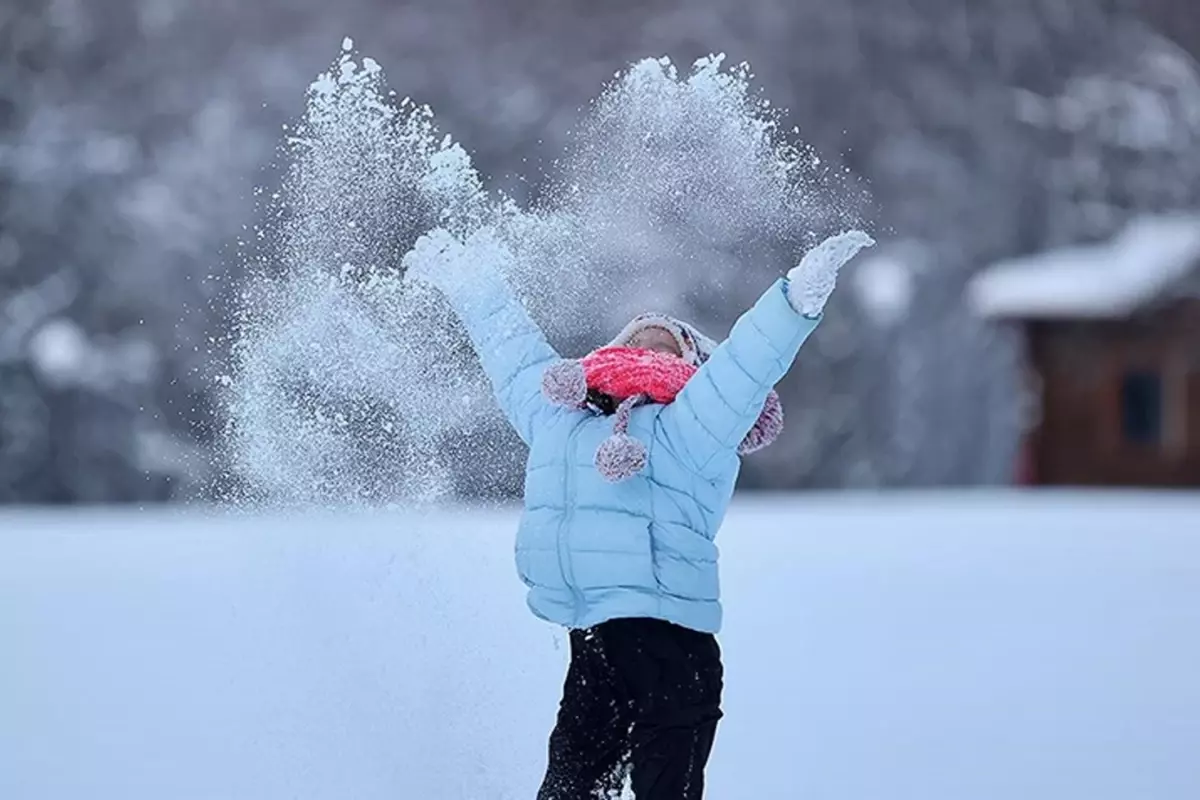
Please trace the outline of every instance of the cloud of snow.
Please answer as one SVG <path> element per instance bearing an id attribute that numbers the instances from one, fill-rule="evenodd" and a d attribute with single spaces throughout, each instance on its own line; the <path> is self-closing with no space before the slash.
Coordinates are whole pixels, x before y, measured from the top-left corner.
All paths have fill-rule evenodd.
<path id="1" fill-rule="evenodd" d="M 773 250 L 794 253 L 839 217 L 850 223 L 840 174 L 828 173 L 812 150 L 789 141 L 771 104 L 751 91 L 749 68 L 724 69 L 721 56 L 701 60 L 684 76 L 666 59 L 641 61 L 614 78 L 582 121 L 545 194 L 529 210 L 488 192 L 465 150 L 437 129 L 432 111 L 387 91 L 379 63 L 357 56 L 349 39 L 337 64 L 310 86 L 307 112 L 281 151 L 288 170 L 281 192 L 263 196 L 270 221 L 257 235 L 262 249 L 252 267 L 257 279 L 247 288 L 235 362 L 228 379 L 231 447 L 242 478 L 273 499 L 295 502 L 416 502 L 440 499 L 452 490 L 450 464 L 467 456 L 483 475 L 502 471 L 520 449 L 516 439 L 495 436 L 496 414 L 474 356 L 445 302 L 429 288 L 402 285 L 401 259 L 418 236 L 441 224 L 459 235 L 490 225 L 516 255 L 508 277 L 553 338 L 579 333 L 581 314 L 615 330 L 627 316 L 651 306 L 675 311 L 680 297 L 696 289 L 741 290 Z M 460 452 L 464 438 L 484 433 L 467 454 Z"/>

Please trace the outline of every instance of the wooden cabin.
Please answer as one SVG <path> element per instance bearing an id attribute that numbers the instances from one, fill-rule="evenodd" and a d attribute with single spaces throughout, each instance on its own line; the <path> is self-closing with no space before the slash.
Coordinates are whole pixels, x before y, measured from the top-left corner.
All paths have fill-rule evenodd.
<path id="1" fill-rule="evenodd" d="M 1042 485 L 1157 487 L 1200 487 L 1200 214 L 1137 219 L 1110 242 L 1055 251 L 995 265 L 978 275 L 970 288 L 970 300 L 978 311 L 991 319 L 1021 326 L 1024 336 L 1030 412 L 1019 482 Z"/>

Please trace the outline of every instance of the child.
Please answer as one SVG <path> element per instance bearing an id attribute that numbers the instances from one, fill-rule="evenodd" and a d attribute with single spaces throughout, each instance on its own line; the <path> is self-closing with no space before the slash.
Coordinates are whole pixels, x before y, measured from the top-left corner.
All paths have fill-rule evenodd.
<path id="1" fill-rule="evenodd" d="M 406 279 L 432 283 L 445 293 L 466 328 L 505 415 L 529 448 L 523 515 L 517 536 L 516 561 L 534 615 L 569 629 L 571 658 L 539 800 L 581 800 L 617 790 L 627 775 L 638 800 L 687 800 L 702 798 L 706 764 L 720 716 L 723 669 L 716 637 L 721 623 L 715 537 L 733 492 L 742 455 L 769 444 L 782 426 L 782 413 L 772 388 L 788 370 L 803 342 L 817 325 L 840 268 L 872 240 L 856 230 L 826 240 L 766 291 L 719 346 L 685 323 L 659 314 L 635 318 L 611 344 L 577 362 L 561 361 L 498 271 L 510 254 L 496 238 L 483 231 L 462 242 L 440 229 L 421 238 L 405 258 Z"/>

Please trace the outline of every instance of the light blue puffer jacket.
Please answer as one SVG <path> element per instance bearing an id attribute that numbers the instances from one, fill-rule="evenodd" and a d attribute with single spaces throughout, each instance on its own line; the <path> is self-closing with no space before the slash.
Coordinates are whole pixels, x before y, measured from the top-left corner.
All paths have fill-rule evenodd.
<path id="1" fill-rule="evenodd" d="M 597 447 L 613 433 L 612 418 L 551 404 L 541 393 L 542 372 L 560 359 L 498 272 L 484 269 L 469 283 L 445 290 L 474 345 L 503 412 L 530 449 L 525 480 L 524 510 L 516 540 L 516 560 L 520 577 L 529 588 L 527 603 L 536 616 L 569 628 L 587 628 L 613 618 L 651 616 L 704 632 L 717 632 L 721 626 L 716 535 L 728 508 L 741 463 L 736 448 L 758 417 L 768 392 L 790 367 L 801 345 L 820 321 L 799 315 L 787 301 L 785 279 L 778 280 L 739 321 L 670 405 L 645 405 L 633 411 L 628 432 L 648 446 L 647 467 L 631 479 L 611 484 L 600 475 L 593 461 Z"/>

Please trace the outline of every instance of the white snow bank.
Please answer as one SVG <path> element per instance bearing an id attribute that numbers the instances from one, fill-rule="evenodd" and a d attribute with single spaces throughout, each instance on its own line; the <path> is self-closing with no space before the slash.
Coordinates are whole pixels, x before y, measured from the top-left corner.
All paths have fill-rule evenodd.
<path id="1" fill-rule="evenodd" d="M 317 800 L 499 800 L 534 796 L 566 658 L 562 636 L 527 613 L 511 561 L 513 514 L 497 512 L 232 518 L 89 512 L 69 514 L 0 513 L 0 797 L 13 800 Z M 874 498 L 859 496 L 747 502 L 736 505 L 721 536 L 727 604 L 727 712 L 712 761 L 709 799 L 747 800 L 920 798 L 924 800 L 1194 800 L 1200 793 L 1200 496 L 980 495 Z"/>
<path id="2" fill-rule="evenodd" d="M 1126 316 L 1168 290 L 1173 284 L 1184 279 L 1200 262 L 1200 214 L 1182 214 L 1138 217 L 1108 243 L 1077 246 L 998 263 L 979 274 L 968 287 L 968 301 L 979 314 L 995 318 L 1109 318 Z"/>

